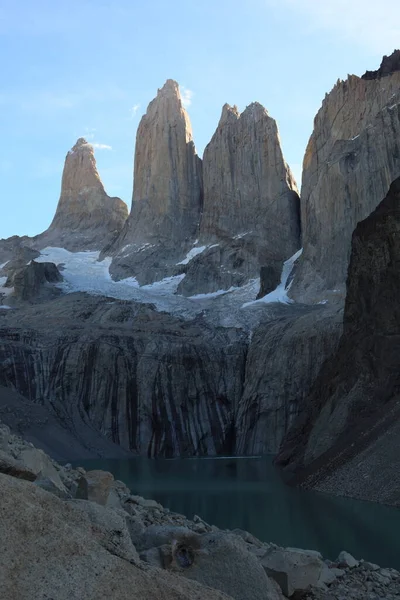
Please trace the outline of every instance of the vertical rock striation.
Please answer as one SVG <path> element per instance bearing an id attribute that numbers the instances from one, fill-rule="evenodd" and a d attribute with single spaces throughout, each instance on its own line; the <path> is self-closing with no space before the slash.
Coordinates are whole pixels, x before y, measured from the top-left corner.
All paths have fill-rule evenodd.
<path id="1" fill-rule="evenodd" d="M 116 197 L 109 197 L 106 193 L 97 170 L 93 147 L 83 138 L 79 138 L 76 143 L 66 156 L 62 180 L 61 193 L 56 212 L 52 222 L 47 231 L 34 239 L 35 246 L 56 245 L 70 250 L 101 249 L 104 244 L 111 241 L 122 229 L 128 215 L 126 204 L 120 199 Z"/>
<path id="2" fill-rule="evenodd" d="M 127 273 L 136 275 L 141 282 L 149 282 L 161 277 L 168 272 L 168 266 L 175 265 L 177 260 L 193 243 L 198 232 L 203 193 L 201 160 L 196 154 L 189 117 L 182 104 L 178 83 L 169 79 L 150 103 L 141 121 L 137 132 L 134 167 L 134 186 L 131 212 L 124 230 L 114 244 L 104 251 L 115 255 L 111 271 L 117 278 Z"/>
<path id="3" fill-rule="evenodd" d="M 379 198 L 384 196 L 392 180 L 400 175 L 400 69 L 399 50 L 389 57 L 384 57 L 380 69 L 374 72 L 367 72 L 362 78 L 352 75 L 345 81 L 339 81 L 325 98 L 314 122 L 314 130 L 309 141 L 304 158 L 302 188 L 302 230 L 304 250 L 291 292 L 293 298 L 311 303 L 326 296 L 326 290 L 333 290 L 344 295 L 345 281 L 350 252 L 351 235 L 357 222 L 365 218 L 376 206 Z"/>
<path id="4" fill-rule="evenodd" d="M 142 455 L 168 457 L 194 455 L 214 455 L 234 451 L 234 417 L 241 395 L 245 361 L 246 341 L 243 333 L 233 328 L 212 328 L 200 318 L 189 322 L 156 311 L 150 306 L 80 294 L 68 294 L 57 299 L 18 311 L 4 311 L 0 333 L 0 385 L 18 391 L 24 397 L 49 409 L 75 433 L 82 431 L 82 423 L 89 426 L 126 450 L 132 450 Z"/>
<path id="5" fill-rule="evenodd" d="M 240 115 L 236 106 L 224 105 L 218 127 L 205 150 L 203 159 L 204 203 L 200 232 L 200 244 L 211 246 L 189 263 L 185 278 L 180 285 L 180 292 L 188 294 L 195 292 L 210 292 L 242 284 L 252 277 L 258 277 L 261 265 L 273 268 L 278 283 L 283 261 L 290 257 L 300 246 L 299 200 L 294 179 L 283 157 L 276 123 L 260 103 L 252 103 Z"/>
<path id="6" fill-rule="evenodd" d="M 329 310 L 326 306 L 312 308 L 288 307 L 286 315 L 269 322 L 261 323 L 253 333 L 247 354 L 244 384 L 236 420 L 236 453 L 242 455 L 276 454 L 285 436 L 299 414 L 304 410 L 310 389 L 314 383 L 325 360 L 336 351 L 342 328 L 342 313 L 334 308 Z"/>

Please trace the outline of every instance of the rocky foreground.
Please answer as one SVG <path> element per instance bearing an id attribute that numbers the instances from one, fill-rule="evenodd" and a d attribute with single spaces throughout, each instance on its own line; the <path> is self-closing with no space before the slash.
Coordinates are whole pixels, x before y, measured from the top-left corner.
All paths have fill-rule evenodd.
<path id="1" fill-rule="evenodd" d="M 291 548 L 282 548 L 270 543 L 264 543 L 243 530 L 223 531 L 209 525 L 196 515 L 192 521 L 183 516 L 169 511 L 156 502 L 134 495 L 121 481 L 115 481 L 111 474 L 103 471 L 86 472 L 83 468 L 74 469 L 69 465 L 61 466 L 31 444 L 12 434 L 7 426 L 0 424 L 0 579 L 1 597 L 8 600 L 79 600 L 124 599 L 159 600 L 281 600 L 285 598 L 329 600 L 360 599 L 376 600 L 382 598 L 389 600 L 400 598 L 400 573 L 355 558 L 343 551 L 335 562 L 324 560 L 318 552 Z"/>

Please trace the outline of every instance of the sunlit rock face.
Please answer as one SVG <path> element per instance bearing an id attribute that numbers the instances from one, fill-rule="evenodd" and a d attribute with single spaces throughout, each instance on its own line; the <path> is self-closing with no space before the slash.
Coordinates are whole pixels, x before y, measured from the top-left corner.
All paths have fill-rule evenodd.
<path id="1" fill-rule="evenodd" d="M 117 278 L 125 273 L 135 274 L 142 282 L 149 282 L 162 277 L 168 270 L 168 262 L 172 261 L 169 267 L 185 254 L 198 233 L 202 204 L 203 193 L 201 160 L 198 156 L 195 149 L 189 117 L 182 103 L 178 84 L 172 80 L 168 80 L 149 104 L 146 114 L 142 117 L 137 133 L 135 153 L 133 198 L 131 211 L 125 228 L 115 243 L 105 251 L 114 255 L 112 272 Z"/>
<path id="2" fill-rule="evenodd" d="M 314 130 L 309 141 L 304 158 L 301 196 L 303 245 L 304 250 L 291 292 L 295 299 L 310 302 L 318 301 L 326 297 L 326 290 L 334 291 L 340 298 L 344 298 L 346 276 L 350 253 L 351 234 L 356 224 L 370 213 L 385 194 L 392 180 L 400 174 L 400 53 L 396 51 L 389 57 L 384 57 L 380 69 L 368 72 L 361 78 L 354 75 L 349 76 L 346 81 L 339 81 L 325 98 L 314 122 Z"/>
<path id="3" fill-rule="evenodd" d="M 110 242 L 121 230 L 128 216 L 127 206 L 121 199 L 107 195 L 97 170 L 93 147 L 84 138 L 80 138 L 66 156 L 62 180 L 60 197 L 54 218 L 48 230 L 39 236 L 37 242 L 40 246 L 44 244 L 61 246 L 70 250 L 101 249 L 105 243 Z"/>
<path id="4" fill-rule="evenodd" d="M 181 293 L 209 292 L 228 288 L 233 285 L 241 285 L 252 277 L 258 277 L 261 266 L 267 266 L 274 271 L 274 283 L 278 283 L 283 261 L 293 255 L 300 245 L 299 201 L 296 184 L 290 170 L 283 157 L 277 125 L 262 105 L 256 102 L 249 105 L 241 115 L 236 106 L 224 105 L 218 126 L 203 155 L 204 204 L 200 230 L 200 243 L 212 246 L 190 263 L 180 287 Z"/>

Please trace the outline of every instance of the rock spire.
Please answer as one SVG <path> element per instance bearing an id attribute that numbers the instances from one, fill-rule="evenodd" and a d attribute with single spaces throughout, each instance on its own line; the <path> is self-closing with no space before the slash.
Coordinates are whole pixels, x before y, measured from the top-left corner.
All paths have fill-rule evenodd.
<path id="1" fill-rule="evenodd" d="M 48 230 L 41 237 L 54 238 L 54 242 L 68 249 L 101 249 L 105 243 L 115 237 L 122 228 L 128 215 L 127 207 L 121 199 L 107 195 L 97 170 L 93 146 L 83 138 L 79 138 L 71 150 L 67 153 L 63 172 L 60 197 L 54 218 Z"/>
<path id="2" fill-rule="evenodd" d="M 279 282 L 282 264 L 300 248 L 300 233 L 299 200 L 296 184 L 290 170 L 283 157 L 277 126 L 275 121 L 261 104 L 253 102 L 240 114 L 236 106 L 224 105 L 218 126 L 203 155 L 204 204 L 200 232 L 200 245 L 210 245 L 211 249 L 201 254 L 192 261 L 180 286 L 180 291 L 187 293 L 210 292 L 243 284 L 250 278 L 259 277 L 260 267 L 267 267 L 273 270 L 272 290 Z"/>
<path id="3" fill-rule="evenodd" d="M 192 243 L 198 230 L 202 204 L 202 166 L 194 145 L 189 117 L 182 103 L 178 84 L 169 78 L 148 106 L 146 114 L 142 118 L 137 132 L 134 165 L 134 186 L 131 212 L 123 232 L 115 243 L 108 251 L 114 255 L 112 270 L 117 276 L 127 269 L 136 275 L 140 264 L 142 282 L 149 281 L 163 274 L 163 266 L 160 271 L 154 269 L 154 249 L 150 260 L 146 261 L 147 251 L 143 252 L 143 245 L 157 245 L 163 262 L 171 255 L 178 257 L 180 249 L 185 250 L 187 245 Z M 149 272 L 144 273 L 147 264 Z"/>

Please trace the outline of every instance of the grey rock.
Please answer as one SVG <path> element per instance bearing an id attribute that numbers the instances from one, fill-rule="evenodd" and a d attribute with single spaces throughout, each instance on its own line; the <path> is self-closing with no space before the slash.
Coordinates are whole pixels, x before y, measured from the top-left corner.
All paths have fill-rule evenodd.
<path id="1" fill-rule="evenodd" d="M 78 488 L 75 496 L 79 499 L 89 500 L 103 506 L 107 504 L 108 499 L 114 477 L 111 473 L 99 470 L 92 470 L 81 476 L 78 482 Z"/>
<path id="2" fill-rule="evenodd" d="M 272 577 L 279 585 L 286 596 L 291 597 L 295 591 L 301 592 L 306 590 L 320 582 L 321 573 L 326 567 L 318 555 L 301 550 L 293 549 L 270 549 L 261 559 L 260 561 L 268 576 Z"/>
<path id="3" fill-rule="evenodd" d="M 372 571 L 376 571 L 380 569 L 379 565 L 372 563 L 368 561 L 363 561 L 362 563 L 362 567 L 366 569 Z"/>
<path id="4" fill-rule="evenodd" d="M 359 561 L 354 558 L 351 554 L 345 551 L 341 551 L 337 559 L 338 564 L 349 568 L 353 568 L 358 566 L 359 565 Z"/>
<path id="5" fill-rule="evenodd" d="M 23 463 L 4 451 L 0 451 L 0 473 L 1 473 L 17 478 L 29 481 L 34 481 L 38 474 L 34 472 Z"/>
<path id="6" fill-rule="evenodd" d="M 318 581 L 316 585 L 317 587 L 324 586 L 329 586 L 340 576 L 344 574 L 342 570 L 334 568 L 328 568 L 325 564 L 322 568 Z"/>
<path id="7" fill-rule="evenodd" d="M 119 556 L 121 546 L 107 527 L 92 518 L 85 510 L 90 503 L 84 501 L 78 506 L 70 502 L 65 502 L 31 484 L 0 474 L 1 511 L 8 517 L 0 520 L 0 576 L 2 597 L 8 600 L 31 600 L 35 598 L 53 598 L 59 600 L 129 600 L 133 597 L 148 600 L 229 600 L 228 596 L 171 573 L 137 563 L 136 558 L 128 559 L 130 553 Z"/>
<path id="8" fill-rule="evenodd" d="M 156 548 L 151 548 L 140 553 L 140 559 L 149 564 L 155 567 L 163 569 L 167 568 L 170 564 L 172 560 L 172 551 L 170 545 L 163 545 Z"/>
<path id="9" fill-rule="evenodd" d="M 60 283 L 63 279 L 58 269 L 54 263 L 39 263 L 31 260 L 29 264 L 13 271 L 10 271 L 6 283 L 6 287 L 13 287 L 13 293 L 9 296 L 7 301 L 11 300 L 33 301 L 39 299 L 46 299 L 54 296 L 60 294 L 60 290 L 52 284 Z"/>
<path id="10" fill-rule="evenodd" d="M 191 531 L 185 527 L 179 527 L 171 525 L 150 525 L 145 530 L 140 540 L 137 544 L 138 550 L 146 550 L 155 547 L 159 547 L 167 544 L 171 544 L 175 540 L 180 540 L 191 534 Z"/>
<path id="11" fill-rule="evenodd" d="M 179 545 L 173 551 L 173 560 L 169 569 L 175 572 L 179 572 L 182 577 L 198 581 L 203 584 L 220 590 L 237 600 L 281 600 L 283 597 L 272 581 L 268 578 L 256 557 L 248 551 L 245 543 L 240 537 L 230 534 L 219 532 L 200 536 L 193 534 L 181 539 Z M 179 557 L 185 556 L 187 560 L 177 560 L 177 552 Z"/>
<path id="12" fill-rule="evenodd" d="M 146 499 L 140 496 L 134 495 L 130 497 L 130 501 L 135 503 L 143 507 L 153 509 L 159 509 L 163 507 L 153 499 Z"/>
<path id="13" fill-rule="evenodd" d="M 101 505 L 95 502 L 82 500 L 72 500 L 71 503 L 87 514 L 91 523 L 99 530 L 99 539 L 102 546 L 108 549 L 114 554 L 120 557 L 135 563 L 139 563 L 139 556 L 133 544 L 127 524 L 126 514 L 122 510 L 118 511 Z"/>
<path id="14" fill-rule="evenodd" d="M 39 487 L 43 490 L 56 496 L 61 499 L 69 499 L 73 496 L 71 494 L 64 485 L 57 485 L 51 478 L 47 477 L 41 477 L 39 473 L 39 476 L 35 479 L 34 484 Z"/>

